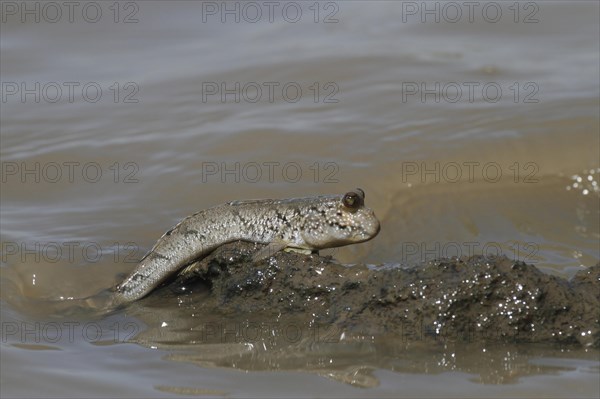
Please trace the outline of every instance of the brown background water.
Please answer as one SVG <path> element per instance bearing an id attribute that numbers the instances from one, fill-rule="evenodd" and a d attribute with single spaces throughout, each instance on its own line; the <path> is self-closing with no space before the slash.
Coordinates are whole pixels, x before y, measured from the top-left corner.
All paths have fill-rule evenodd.
<path id="1" fill-rule="evenodd" d="M 213 396 L 442 396 L 598 396 L 598 351 L 488 347 L 486 353 L 452 346 L 398 352 L 389 358 L 377 347 L 323 350 L 315 366 L 314 354 L 268 351 L 238 360 L 217 362 L 222 368 L 177 357 L 177 350 L 207 358 L 206 347 L 178 338 L 176 329 L 165 329 L 164 346 L 152 330 L 190 314 L 190 309 L 157 311 L 150 318 L 143 307 L 108 316 L 64 312 L 64 298 L 89 296 L 117 282 L 171 225 L 190 213 L 232 199 L 299 196 L 338 193 L 361 186 L 382 222 L 382 233 L 370 243 L 328 251 L 342 262 L 409 264 L 442 256 L 501 253 L 564 277 L 599 261 L 600 27 L 598 2 L 478 2 L 471 16 L 464 2 L 427 4 L 439 14 L 427 14 L 421 2 L 277 2 L 270 22 L 268 6 L 259 3 L 138 1 L 78 3 L 70 23 L 68 8 L 32 3 L 3 2 L 0 35 L 2 189 L 1 194 L 2 285 L 2 394 L 9 396 L 174 396 L 192 393 Z M 316 375 L 328 362 L 347 371 L 365 364 L 373 368 L 377 388 L 358 388 Z M 225 9 L 239 9 L 239 23 L 232 14 L 221 15 Z M 58 323 L 61 339 L 54 339 L 52 323 Z M 79 323 L 70 337 L 67 322 Z M 240 349 L 219 346 L 217 352 Z M 427 364 L 411 370 L 408 364 Z"/>

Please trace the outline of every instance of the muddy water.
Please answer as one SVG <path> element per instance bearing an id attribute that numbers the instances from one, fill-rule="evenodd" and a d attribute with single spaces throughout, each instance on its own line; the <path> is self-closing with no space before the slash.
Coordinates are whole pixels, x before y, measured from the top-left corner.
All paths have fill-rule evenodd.
<path id="1" fill-rule="evenodd" d="M 145 339 L 144 333 L 177 323 L 177 317 L 193 317 L 193 307 L 154 311 L 138 306 L 108 315 L 74 299 L 94 294 L 116 283 L 172 224 L 192 212 L 231 199 L 299 196 L 340 192 L 360 186 L 383 223 L 380 235 L 370 243 L 328 251 L 342 262 L 409 264 L 442 256 L 502 253 L 566 278 L 599 260 L 599 35 L 598 4 L 590 2 L 477 3 L 471 11 L 465 3 L 431 3 L 427 11 L 421 2 L 307 2 L 264 4 L 260 3 L 158 2 L 83 3 L 73 6 L 3 2 L 0 32 L 2 96 L 1 110 L 2 394 L 8 396 L 178 396 L 184 394 L 212 396 L 477 396 L 599 396 L 597 351 L 568 348 L 492 347 L 473 349 L 444 344 L 437 348 L 405 347 L 380 337 L 346 345 L 265 346 L 239 338 L 235 315 L 215 315 L 211 323 L 228 322 L 232 340 L 193 342 L 178 337 L 176 328 L 164 328 L 164 337 Z"/>

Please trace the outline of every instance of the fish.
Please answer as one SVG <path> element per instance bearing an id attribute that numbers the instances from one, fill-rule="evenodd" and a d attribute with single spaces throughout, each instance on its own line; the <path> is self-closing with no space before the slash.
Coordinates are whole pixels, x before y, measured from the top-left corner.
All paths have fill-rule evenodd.
<path id="1" fill-rule="evenodd" d="M 203 210 L 186 217 L 164 234 L 124 280 L 114 288 L 113 304 L 118 305 L 139 300 L 186 267 L 203 258 L 222 245 L 236 241 L 247 241 L 267 245 L 252 256 L 254 261 L 259 261 L 281 250 L 293 250 L 305 253 L 312 253 L 320 250 L 364 242 L 373 239 L 380 232 L 380 223 L 373 210 L 365 206 L 365 192 L 358 188 L 344 194 L 282 199 L 261 199 L 232 201 Z"/>

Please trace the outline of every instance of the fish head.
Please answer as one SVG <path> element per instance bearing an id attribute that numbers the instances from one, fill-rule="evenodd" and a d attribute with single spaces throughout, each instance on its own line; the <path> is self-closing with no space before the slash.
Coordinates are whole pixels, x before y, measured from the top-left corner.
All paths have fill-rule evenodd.
<path id="1" fill-rule="evenodd" d="M 318 202 L 311 205 L 306 213 L 306 217 L 303 224 L 302 237 L 305 243 L 309 248 L 318 249 L 333 248 L 367 241 L 375 237 L 380 232 L 380 223 L 373 210 L 365 206 L 365 194 L 362 189 L 358 188 L 341 195 L 325 197 Z"/>

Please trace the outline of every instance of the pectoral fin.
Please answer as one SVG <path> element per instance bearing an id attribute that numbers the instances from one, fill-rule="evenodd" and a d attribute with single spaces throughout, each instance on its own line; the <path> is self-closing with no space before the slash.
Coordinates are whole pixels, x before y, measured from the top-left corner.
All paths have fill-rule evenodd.
<path id="1" fill-rule="evenodd" d="M 308 255 L 315 253 L 318 254 L 318 251 L 309 249 L 297 248 L 292 247 L 288 247 L 283 250 L 286 252 L 293 252 Z"/>
<path id="2" fill-rule="evenodd" d="M 264 259 L 265 259 L 271 256 L 287 247 L 287 243 L 282 241 L 275 241 L 268 244 L 254 254 L 252 259 L 254 263 Z"/>
<path id="3" fill-rule="evenodd" d="M 182 269 L 177 275 L 187 277 L 188 274 L 192 274 L 198 269 L 201 264 L 201 262 L 200 261 L 195 261 Z"/>
<path id="4" fill-rule="evenodd" d="M 253 261 L 257 262 L 264 259 L 269 257 L 282 250 L 286 252 L 294 252 L 303 254 L 307 255 L 315 253 L 318 254 L 318 251 L 304 248 L 289 247 L 287 242 L 280 241 L 275 241 L 268 244 L 260 250 L 256 252 L 253 256 Z"/>

